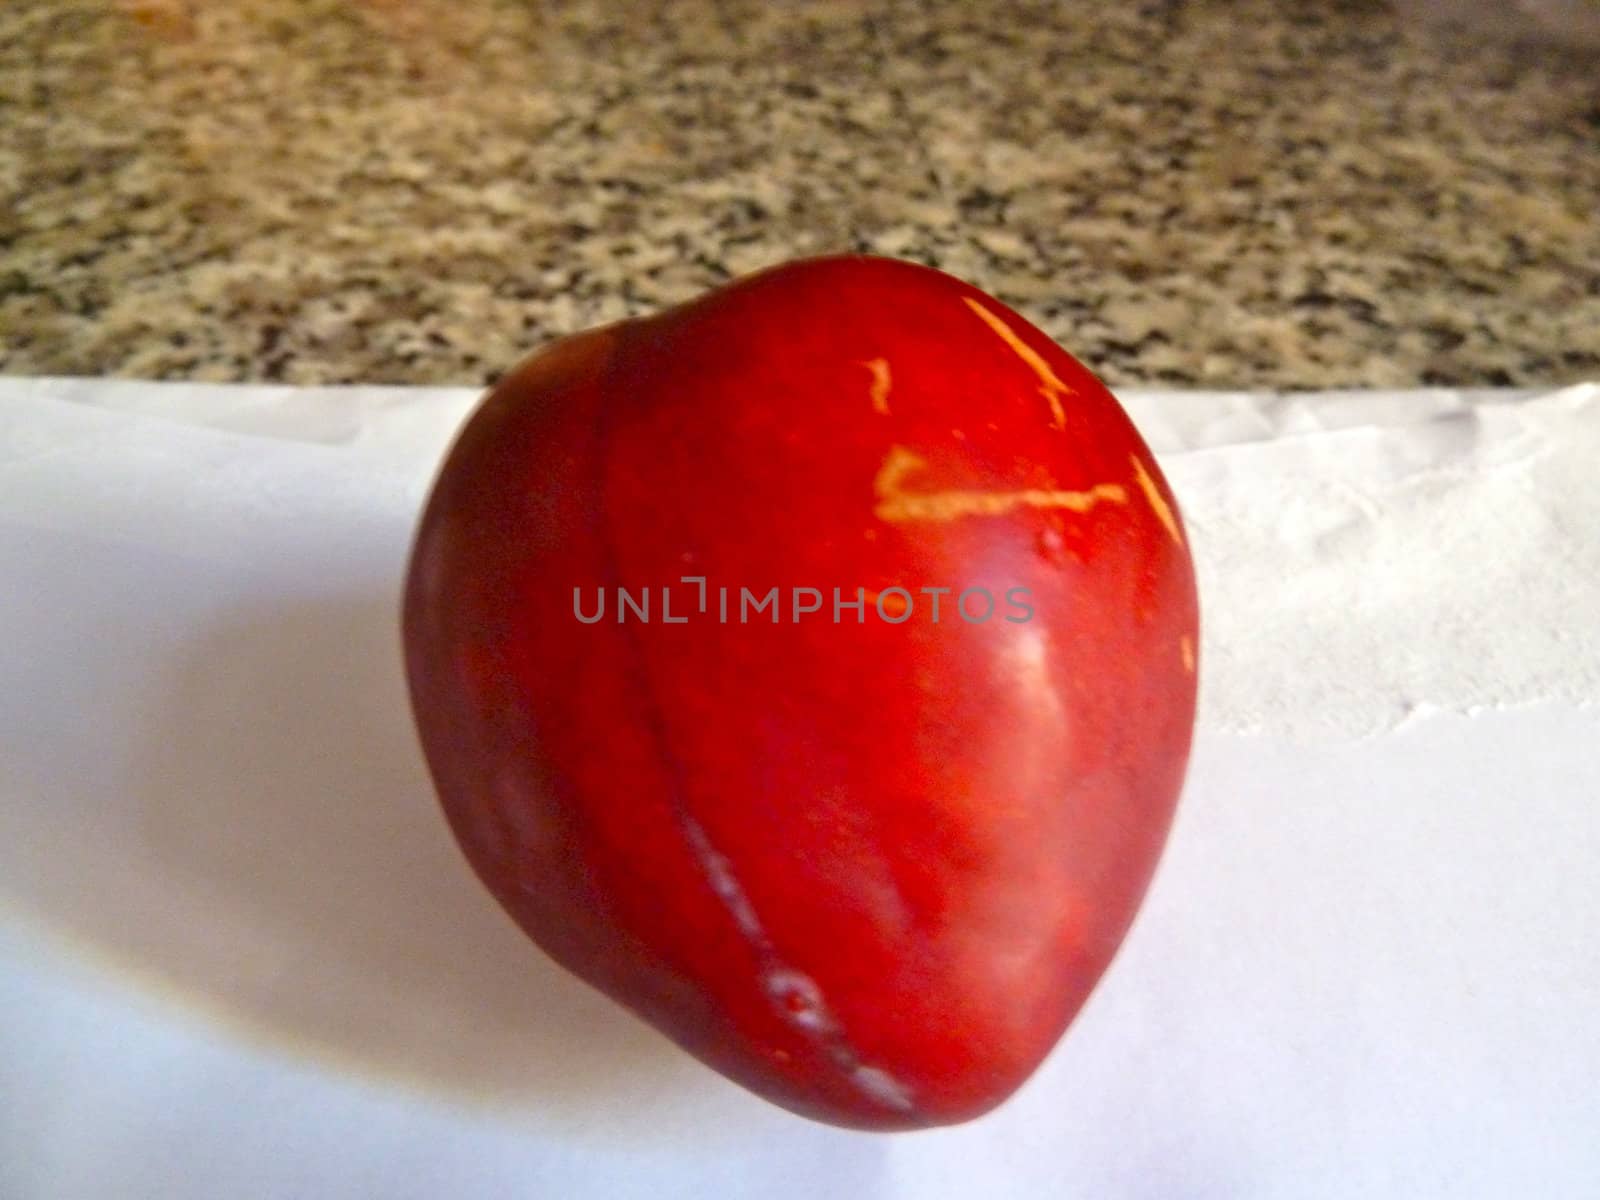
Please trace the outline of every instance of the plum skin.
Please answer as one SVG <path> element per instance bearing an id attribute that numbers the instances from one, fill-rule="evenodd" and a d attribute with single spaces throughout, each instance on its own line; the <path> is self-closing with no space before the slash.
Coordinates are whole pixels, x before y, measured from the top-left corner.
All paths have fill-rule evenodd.
<path id="1" fill-rule="evenodd" d="M 1101 978 L 1138 909 L 1165 840 L 1187 762 L 1194 717 L 1198 612 L 1191 557 L 1176 504 L 1151 454 L 1113 397 L 1089 371 L 1001 303 L 946 274 L 895 260 L 850 256 L 796 262 L 745 278 L 673 310 L 564 339 L 507 374 L 467 422 L 441 469 L 417 530 L 404 596 L 403 641 L 414 714 L 443 809 L 472 867 L 522 929 L 552 957 L 738 1084 L 805 1117 L 861 1129 L 911 1129 L 969 1120 L 1011 1096 L 1048 1054 Z M 1031 621 L 806 621 L 576 622 L 572 589 L 663 588 L 692 601 L 684 576 L 750 589 L 1028 588 Z"/>

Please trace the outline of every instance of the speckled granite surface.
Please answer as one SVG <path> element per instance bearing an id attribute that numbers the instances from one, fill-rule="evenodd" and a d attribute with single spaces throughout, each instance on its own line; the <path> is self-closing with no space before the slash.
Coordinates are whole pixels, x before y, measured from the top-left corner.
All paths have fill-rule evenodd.
<path id="1" fill-rule="evenodd" d="M 1600 62 L 1578 49 L 1496 43 L 1412 28 L 1379 3 L 807 3 L 754 0 L 544 4 L 503 0 L 12 0 L 0 8 L 0 369 L 10 373 L 105 374 L 173 379 L 481 383 L 550 336 L 679 301 L 736 274 L 798 255 L 854 248 L 918 259 L 960 274 L 1013 304 L 1115 384 L 1275 387 L 1551 384 L 1600 375 Z"/>

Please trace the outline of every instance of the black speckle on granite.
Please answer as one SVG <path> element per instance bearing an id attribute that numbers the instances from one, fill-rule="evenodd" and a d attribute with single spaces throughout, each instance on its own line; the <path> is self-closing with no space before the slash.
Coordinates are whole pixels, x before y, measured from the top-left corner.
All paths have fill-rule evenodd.
<path id="1" fill-rule="evenodd" d="M 1375 0 L 1129 4 L 689 0 L 530 4 L 516 0 L 12 0 L 0 10 L 0 370 L 161 378 L 482 384 L 551 337 L 655 310 L 750 270 L 802 255 L 849 250 L 902 256 L 955 272 L 1012 304 L 1115 384 L 1281 388 L 1562 383 L 1600 368 L 1600 112 L 1594 55 L 1418 25 Z"/>

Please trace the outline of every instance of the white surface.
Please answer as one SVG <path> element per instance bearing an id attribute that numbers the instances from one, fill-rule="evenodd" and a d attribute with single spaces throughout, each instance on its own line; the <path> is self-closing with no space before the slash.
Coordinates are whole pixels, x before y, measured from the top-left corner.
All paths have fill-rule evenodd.
<path id="1" fill-rule="evenodd" d="M 1131 939 L 1068 1038 L 1024 1091 L 995 1115 L 959 1129 L 881 1138 L 816 1127 L 745 1096 L 543 961 L 472 882 L 435 810 L 405 712 L 393 613 L 411 520 L 469 392 L 323 391 L 0 380 L 0 1198 L 41 1197 L 887 1197 L 1592 1196 L 1600 1194 L 1600 772 L 1589 567 L 1600 519 L 1593 469 L 1600 432 L 1594 388 L 1551 397 L 1419 395 L 1278 400 L 1230 396 L 1130 397 L 1188 513 L 1205 585 L 1204 724 L 1172 843 Z M 1284 568 L 1353 587 L 1348 605 L 1291 592 L 1299 638 L 1273 621 L 1273 577 L 1234 578 L 1299 545 Z M 1334 514 L 1345 487 L 1382 501 L 1378 515 L 1329 529 L 1293 520 Z M 1531 611 L 1516 589 L 1541 579 L 1565 604 Z M 1258 606 L 1272 653 L 1246 645 L 1248 604 Z M 1253 703 L 1259 732 L 1238 732 Z"/>
<path id="2" fill-rule="evenodd" d="M 1375 735 L 1432 711 L 1467 713 L 1552 699 L 1578 706 L 1600 695 L 1600 389 L 1586 385 L 1547 395 L 1462 401 L 1447 396 L 1394 398 L 1348 396 L 1300 403 L 1273 416 L 1277 436 L 1264 440 L 1205 445 L 1166 459 L 1193 538 L 1201 587 L 1206 674 L 1201 723 L 1216 730 L 1275 733 L 1299 739 Z"/>

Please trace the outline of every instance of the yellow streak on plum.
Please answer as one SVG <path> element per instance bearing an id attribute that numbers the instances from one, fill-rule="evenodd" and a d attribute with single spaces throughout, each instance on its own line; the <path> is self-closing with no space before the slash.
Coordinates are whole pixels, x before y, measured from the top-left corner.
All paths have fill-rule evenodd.
<path id="1" fill-rule="evenodd" d="M 1137 455 L 1131 455 L 1130 459 L 1135 473 L 1136 480 L 1156 515 L 1178 545 L 1183 545 L 1183 537 L 1172 509 L 1160 492 L 1144 464 Z"/>
<path id="2" fill-rule="evenodd" d="M 1008 346 L 1020 358 L 1033 370 L 1040 380 L 1039 393 L 1049 405 L 1052 417 L 1051 424 L 1055 429 L 1065 430 L 1065 413 L 1061 397 L 1075 395 L 1072 388 L 1059 379 L 1044 358 L 1022 340 L 1003 319 L 972 297 L 964 297 L 965 302 Z"/>
<path id="3" fill-rule="evenodd" d="M 1181 638 L 1180 647 L 1183 664 L 1186 671 L 1192 674 L 1195 669 L 1195 658 L 1193 640 L 1186 635 Z"/>
<path id="4" fill-rule="evenodd" d="M 1069 510 L 1083 514 L 1101 502 L 1126 503 L 1126 489 L 1118 484 L 1102 483 L 1085 490 L 1029 489 L 999 492 L 957 489 L 927 492 L 911 492 L 901 489 L 904 479 L 926 468 L 926 460 L 904 446 L 892 446 L 874 480 L 874 492 L 878 502 L 873 511 L 879 519 L 890 522 L 923 521 L 949 521 L 968 516 L 996 516 L 1021 508 Z"/>
<path id="5" fill-rule="evenodd" d="M 890 415 L 888 399 L 892 385 L 890 366 L 886 359 L 879 357 L 862 363 L 872 374 L 870 397 L 874 411 L 881 415 Z"/>

